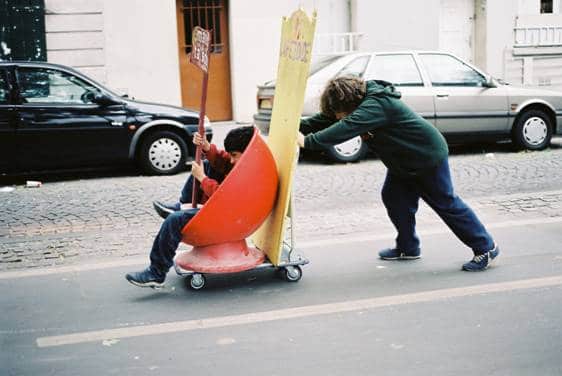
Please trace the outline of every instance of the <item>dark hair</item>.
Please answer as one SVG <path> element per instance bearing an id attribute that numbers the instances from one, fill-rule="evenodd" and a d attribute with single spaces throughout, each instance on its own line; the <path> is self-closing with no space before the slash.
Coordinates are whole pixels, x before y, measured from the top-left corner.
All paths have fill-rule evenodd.
<path id="1" fill-rule="evenodd" d="M 335 113 L 344 113 L 348 114 L 354 111 L 364 99 L 366 92 L 366 84 L 364 80 L 356 76 L 342 76 L 330 80 L 327 84 L 321 96 L 321 112 L 325 115 L 331 118 L 335 118 Z"/>
<path id="2" fill-rule="evenodd" d="M 229 131 L 224 141 L 225 150 L 230 153 L 233 152 L 244 152 L 252 138 L 254 133 L 254 126 L 246 126 L 242 127 L 235 128 Z"/>

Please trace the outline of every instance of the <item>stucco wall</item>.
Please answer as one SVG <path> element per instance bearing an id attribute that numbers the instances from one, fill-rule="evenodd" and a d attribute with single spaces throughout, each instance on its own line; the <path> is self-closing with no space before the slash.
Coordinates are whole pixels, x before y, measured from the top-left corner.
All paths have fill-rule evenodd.
<path id="1" fill-rule="evenodd" d="M 506 50 L 510 50 L 513 47 L 515 19 L 519 11 L 519 3 L 512 0 L 487 0 L 487 7 L 486 64 L 483 68 L 490 74 L 496 77 L 503 77 L 504 57 Z"/>
<path id="2" fill-rule="evenodd" d="M 540 5 L 538 0 L 486 0 L 487 23 L 486 44 L 486 61 L 485 70 L 494 76 L 502 77 L 504 66 L 504 59 L 506 52 L 509 60 L 514 44 L 514 28 L 516 25 L 522 27 L 542 25 L 543 26 L 555 26 L 562 25 L 562 16 L 559 14 L 540 14 Z"/>
<path id="3" fill-rule="evenodd" d="M 516 8 L 520 14 L 536 14 L 540 13 L 540 0 L 516 0 L 518 1 L 513 1 L 511 2 L 511 6 Z"/>
<path id="4" fill-rule="evenodd" d="M 145 100 L 177 105 L 181 105 L 180 82 L 178 61 L 176 15 L 175 0 L 160 0 L 156 2 L 152 0 L 104 0 L 104 14 L 106 58 L 106 81 L 108 86 L 125 91 L 129 95 L 141 100 Z"/>
<path id="5" fill-rule="evenodd" d="M 347 0 L 325 0 L 321 1 L 307 0 L 267 1 L 231 0 L 230 5 L 229 23 L 230 35 L 230 51 L 233 115 L 235 120 L 241 122 L 251 122 L 253 114 L 257 111 L 256 102 L 257 85 L 261 84 L 276 77 L 278 60 L 281 26 L 281 20 L 283 16 L 289 16 L 301 5 L 310 16 L 315 6 L 317 10 L 317 24 L 316 33 L 339 32 L 348 31 Z"/>
<path id="6" fill-rule="evenodd" d="M 105 44 L 103 12 L 103 0 L 45 0 L 45 23 L 47 58 L 48 62 L 61 64 L 74 67 L 98 81 L 106 82 L 106 67 Z"/>
<path id="7" fill-rule="evenodd" d="M 352 27 L 354 31 L 364 32 L 366 36 L 361 40 L 361 50 L 369 50 L 386 51 L 410 49 L 426 49 L 436 50 L 439 46 L 439 32 L 440 0 L 398 0 L 390 1 L 354 0 L 353 7 Z"/>
<path id="8" fill-rule="evenodd" d="M 72 66 L 117 91 L 128 94 L 136 99 L 181 105 L 180 84 L 179 77 L 175 4 L 175 0 L 159 0 L 157 4 L 151 0 L 45 0 L 46 18 L 47 61 Z"/>

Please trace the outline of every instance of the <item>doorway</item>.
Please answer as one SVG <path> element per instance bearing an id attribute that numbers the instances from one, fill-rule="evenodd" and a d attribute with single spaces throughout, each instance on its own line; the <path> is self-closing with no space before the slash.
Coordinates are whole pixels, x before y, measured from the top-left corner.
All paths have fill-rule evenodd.
<path id="1" fill-rule="evenodd" d="M 228 17 L 227 0 L 176 0 L 178 33 L 178 39 L 180 74 L 182 99 L 182 105 L 187 108 L 199 110 L 200 106 L 202 89 L 202 73 L 199 69 L 189 62 L 189 57 L 192 47 L 191 41 L 193 27 L 198 26 L 208 30 L 212 30 L 212 36 L 211 51 L 209 63 L 209 75 L 206 114 L 210 120 L 215 121 L 232 120 L 231 84 L 230 75 L 228 36 Z"/>

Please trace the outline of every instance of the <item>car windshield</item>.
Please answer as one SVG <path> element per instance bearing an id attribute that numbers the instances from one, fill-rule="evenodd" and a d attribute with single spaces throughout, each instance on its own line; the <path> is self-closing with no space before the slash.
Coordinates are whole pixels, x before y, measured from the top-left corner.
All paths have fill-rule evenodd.
<path id="1" fill-rule="evenodd" d="M 313 57 L 311 63 L 309 73 L 309 77 L 332 63 L 342 57 L 342 55 L 326 55 L 328 56 Z M 277 80 L 272 80 L 265 83 L 264 82 L 264 86 L 274 86 Z"/>

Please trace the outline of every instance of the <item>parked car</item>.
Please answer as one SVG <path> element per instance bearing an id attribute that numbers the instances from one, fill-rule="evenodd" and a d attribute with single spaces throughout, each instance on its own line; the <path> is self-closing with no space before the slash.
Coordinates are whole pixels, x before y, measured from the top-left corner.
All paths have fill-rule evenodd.
<path id="1" fill-rule="evenodd" d="M 80 72 L 66 66 L 37 62 L 0 62 L 0 173 L 8 173 L 112 165 L 134 161 L 148 174 L 173 174 L 185 168 L 186 161 L 195 154 L 191 135 L 197 131 L 199 119 L 198 112 L 168 105 L 141 102 L 120 96 Z M 209 121 L 205 118 L 206 133 L 207 139 L 213 138 Z"/>
<path id="2" fill-rule="evenodd" d="M 452 54 L 440 52 L 405 51 L 407 52 L 356 53 L 340 56 L 325 56 L 312 64 L 305 94 L 303 117 L 310 116 L 319 111 L 320 95 L 328 80 L 341 75 L 357 75 L 367 80 L 378 79 L 392 82 L 403 95 L 403 99 L 411 108 L 436 126 L 451 144 L 477 140 L 495 140 L 511 139 L 516 146 L 523 149 L 540 150 L 548 146 L 553 134 L 562 134 L 562 93 L 552 91 L 511 86 L 494 78 Z M 257 95 L 258 111 L 253 120 L 263 133 L 267 133 L 272 112 L 275 82 L 271 81 L 259 87 Z M 366 154 L 366 147 L 359 136 L 342 144 L 334 146 L 325 152 L 335 161 L 357 161 Z"/>

